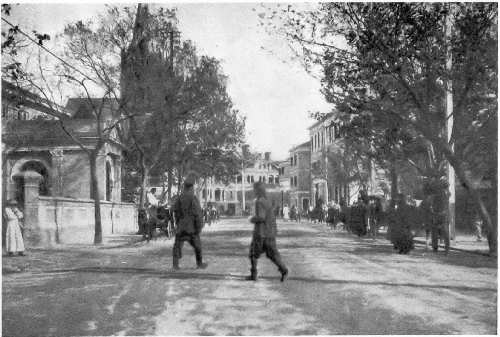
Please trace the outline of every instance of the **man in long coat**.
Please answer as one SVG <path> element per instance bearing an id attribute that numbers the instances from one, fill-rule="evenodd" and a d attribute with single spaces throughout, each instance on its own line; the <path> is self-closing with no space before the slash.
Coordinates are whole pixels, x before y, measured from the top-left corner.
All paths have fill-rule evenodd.
<path id="1" fill-rule="evenodd" d="M 251 264 L 251 275 L 246 279 L 257 281 L 257 260 L 263 252 L 277 267 L 281 274 L 281 283 L 285 280 L 288 274 L 288 269 L 282 261 L 276 245 L 276 241 L 277 227 L 275 218 L 270 201 L 267 199 L 264 184 L 260 182 L 254 183 L 254 192 L 256 196 L 255 207 L 255 214 L 250 220 L 254 225 L 254 230 L 251 243 L 249 256 Z"/>
<path id="2" fill-rule="evenodd" d="M 202 249 L 200 237 L 201 230 L 203 226 L 203 217 L 199 201 L 194 194 L 194 187 L 195 179 L 193 175 L 188 175 L 184 183 L 184 190 L 177 200 L 174 206 L 174 212 L 177 228 L 173 250 L 173 268 L 177 270 L 179 269 L 179 260 L 182 256 L 182 248 L 184 241 L 188 241 L 195 251 L 197 267 L 203 269 L 207 267 L 207 264 L 202 262 Z"/>

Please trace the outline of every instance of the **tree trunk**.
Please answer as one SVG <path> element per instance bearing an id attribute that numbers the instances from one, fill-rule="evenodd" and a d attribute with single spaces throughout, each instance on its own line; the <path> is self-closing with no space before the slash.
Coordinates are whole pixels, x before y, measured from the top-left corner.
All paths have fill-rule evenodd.
<path id="1" fill-rule="evenodd" d="M 444 144 L 441 139 L 437 138 L 431 134 L 426 129 L 422 128 L 420 130 L 424 135 L 445 157 L 454 169 L 456 175 L 460 181 L 467 190 L 475 203 L 483 222 L 486 226 L 490 254 L 495 255 L 497 254 L 497 224 L 493 223 L 492 219 L 480 194 L 474 187 L 471 180 L 466 176 L 463 164 L 457 157 L 446 141 Z"/>
<path id="2" fill-rule="evenodd" d="M 397 196 L 398 192 L 398 177 L 397 172 L 396 161 L 392 158 L 390 165 L 390 169 L 391 189 L 391 208 L 394 208 L 395 204 L 395 197 Z"/>
<path id="3" fill-rule="evenodd" d="M 140 195 L 139 209 L 144 209 L 145 202 L 146 196 L 146 187 L 147 179 L 149 175 L 149 171 L 147 166 L 145 162 L 144 156 L 141 156 L 140 164 L 141 174 Z"/>
<path id="4" fill-rule="evenodd" d="M 94 244 L 102 244 L 102 226 L 101 219 L 100 198 L 98 181 L 97 172 L 97 160 L 98 150 L 94 150 L 89 154 L 90 168 L 90 176 L 92 191 L 92 197 L 94 201 L 94 215 L 95 225 Z"/>
<path id="5" fill-rule="evenodd" d="M 180 193 L 181 192 L 182 180 L 183 173 L 181 169 L 179 169 L 178 172 L 179 176 L 178 177 L 178 181 L 177 185 L 178 193 Z"/>
<path id="6" fill-rule="evenodd" d="M 170 202 L 172 195 L 172 180 L 173 178 L 172 169 L 169 167 L 167 171 L 168 173 L 167 180 L 168 178 L 167 185 L 167 197 Z"/>
<path id="7" fill-rule="evenodd" d="M 486 224 L 487 234 L 488 241 L 490 254 L 495 255 L 497 252 L 497 227 L 496 223 L 493 223 L 492 219 L 483 200 L 478 190 L 474 188 L 474 187 L 470 179 L 466 176 L 465 171 L 462 164 L 458 162 L 454 156 L 447 157 L 450 161 L 450 163 L 453 167 L 457 176 L 463 185 L 467 190 L 475 203 L 484 224 Z"/>

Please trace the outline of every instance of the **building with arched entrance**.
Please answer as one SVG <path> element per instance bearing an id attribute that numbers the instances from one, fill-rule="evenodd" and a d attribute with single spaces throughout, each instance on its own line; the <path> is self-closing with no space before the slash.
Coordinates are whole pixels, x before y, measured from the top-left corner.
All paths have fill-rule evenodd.
<path id="1" fill-rule="evenodd" d="M 33 244 L 45 245 L 60 242 L 84 242 L 91 243 L 93 239 L 94 216 L 90 174 L 90 163 L 88 154 L 71 137 L 77 138 L 87 148 L 94 148 L 97 140 L 97 123 L 88 113 L 88 99 L 70 99 L 66 107 L 60 107 L 6 81 L 2 82 L 2 200 L 16 199 L 25 210 L 31 212 L 26 221 L 32 225 L 28 231 L 34 239 Z M 117 136 L 112 134 L 99 153 L 97 159 L 97 172 L 99 196 L 101 206 L 103 234 L 118 232 L 128 232 L 137 231 L 135 205 L 121 202 L 121 162 L 123 149 Z M 116 101 L 98 99 L 95 104 L 104 104 L 102 111 L 107 120 L 117 117 L 112 114 L 116 109 Z M 70 132 L 71 136 L 66 133 L 54 115 L 63 119 L 64 128 Z"/>

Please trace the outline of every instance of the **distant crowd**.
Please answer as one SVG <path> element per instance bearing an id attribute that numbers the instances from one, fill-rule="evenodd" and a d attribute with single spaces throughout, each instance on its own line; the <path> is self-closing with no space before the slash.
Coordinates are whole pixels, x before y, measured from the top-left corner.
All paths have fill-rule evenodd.
<path id="1" fill-rule="evenodd" d="M 445 190 L 441 189 L 433 193 L 429 193 L 425 199 L 417 204 L 415 200 L 407 198 L 402 194 L 398 194 L 390 201 L 380 196 L 370 196 L 364 191 L 360 192 L 356 202 L 349 207 L 343 198 L 337 203 L 331 201 L 325 204 L 322 199 L 318 199 L 315 206 L 300 211 L 294 204 L 291 208 L 285 204 L 283 208 L 277 208 L 276 216 L 288 221 L 295 221 L 299 222 L 305 219 L 314 223 L 325 223 L 333 230 L 343 230 L 361 237 L 367 236 L 376 239 L 382 230 L 400 254 L 406 254 L 414 248 L 414 237 L 418 234 L 425 232 L 426 246 L 431 245 L 434 251 L 438 251 L 440 242 L 444 245 L 445 252 L 448 252 L 450 245 L 450 238 L 447 217 L 447 195 Z M 476 238 L 480 242 L 485 234 L 481 219 L 477 215 L 473 221 Z"/>

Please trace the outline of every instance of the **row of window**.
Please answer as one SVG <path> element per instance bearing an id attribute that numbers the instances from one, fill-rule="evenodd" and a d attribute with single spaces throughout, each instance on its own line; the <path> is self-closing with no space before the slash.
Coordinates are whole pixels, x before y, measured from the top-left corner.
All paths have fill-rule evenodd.
<path id="1" fill-rule="evenodd" d="M 329 144 L 333 142 L 334 140 L 339 138 L 343 136 L 345 131 L 340 123 L 333 123 L 333 121 L 330 125 L 325 128 L 322 128 L 314 134 L 311 138 L 311 147 L 312 151 L 317 151 L 328 143 Z"/>
<path id="2" fill-rule="evenodd" d="M 290 156 L 290 165 L 293 166 L 297 166 L 298 157 L 296 153 L 295 156 L 294 154 L 291 158 Z"/>
<path id="3" fill-rule="evenodd" d="M 268 177 L 264 176 L 260 176 L 258 177 L 258 181 L 261 182 L 271 184 L 279 184 L 279 176 L 275 176 L 271 175 Z M 249 183 L 254 183 L 257 179 L 252 175 L 247 175 L 246 178 L 246 182 Z M 242 181 L 242 177 L 243 176 L 239 175 L 237 177 L 237 183 L 241 183 Z"/>
<path id="4" fill-rule="evenodd" d="M 203 189 L 202 192 L 202 198 L 205 199 L 219 201 L 225 201 L 225 199 L 226 195 L 225 190 L 222 190 L 216 189 L 214 193 L 213 194 L 212 190 Z M 233 200 L 233 191 L 229 191 L 229 199 L 227 200 Z"/>
<path id="5" fill-rule="evenodd" d="M 258 164 L 258 169 L 265 169 L 270 170 L 272 168 L 271 164 L 267 163 L 269 164 Z M 254 167 L 257 168 L 257 164 L 256 163 Z"/>

